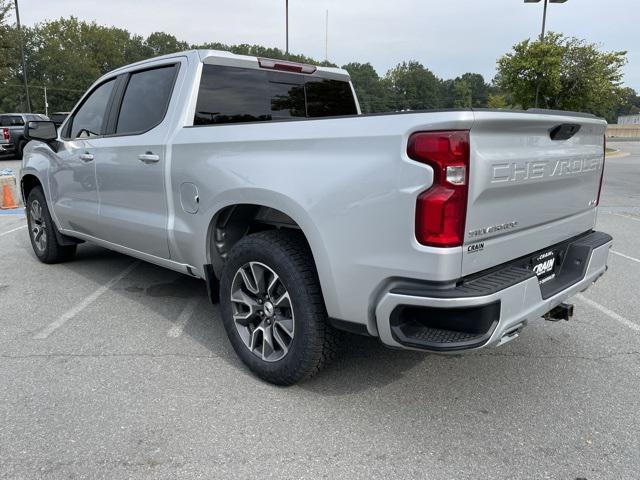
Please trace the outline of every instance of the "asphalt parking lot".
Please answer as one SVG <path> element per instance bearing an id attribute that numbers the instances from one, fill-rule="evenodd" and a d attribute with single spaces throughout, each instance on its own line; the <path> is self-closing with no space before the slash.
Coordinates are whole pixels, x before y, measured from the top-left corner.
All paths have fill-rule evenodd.
<path id="1" fill-rule="evenodd" d="M 278 388 L 259 381 L 245 369 L 235 355 L 222 328 L 217 307 L 208 304 L 203 283 L 91 245 L 81 245 L 76 261 L 51 267 L 38 262 L 32 252 L 22 215 L 0 215 L 0 478 L 416 478 L 445 479 L 638 479 L 640 466 L 640 143 L 611 144 L 629 155 L 608 159 L 598 228 L 615 236 L 608 275 L 575 300 L 577 317 L 568 323 L 533 322 L 517 340 L 500 348 L 462 355 L 442 356 L 388 350 L 372 339 L 352 336 L 338 360 L 313 380 L 291 388 Z M 0 168 L 17 163 L 0 161 Z"/>

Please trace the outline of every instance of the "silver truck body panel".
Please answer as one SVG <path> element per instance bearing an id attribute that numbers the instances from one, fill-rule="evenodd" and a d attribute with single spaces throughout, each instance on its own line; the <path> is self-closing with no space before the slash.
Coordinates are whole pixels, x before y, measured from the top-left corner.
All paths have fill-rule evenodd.
<path id="1" fill-rule="evenodd" d="M 595 206 L 604 160 L 603 140 L 607 123 L 597 118 L 572 118 L 566 116 L 475 111 L 475 121 L 471 131 L 471 168 L 465 244 L 462 275 L 474 273 L 529 253 L 534 245 L 553 245 L 594 227 L 596 216 Z M 582 127 L 571 139 L 560 141 L 551 139 L 549 133 L 556 125 L 575 123 Z M 516 222 L 511 228 L 478 234 L 478 230 Z M 469 245 L 484 243 L 482 252 L 469 251 Z"/>

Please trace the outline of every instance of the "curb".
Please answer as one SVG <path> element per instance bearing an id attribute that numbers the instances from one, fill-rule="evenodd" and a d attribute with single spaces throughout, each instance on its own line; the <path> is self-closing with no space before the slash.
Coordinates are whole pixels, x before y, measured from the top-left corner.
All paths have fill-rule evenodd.
<path id="1" fill-rule="evenodd" d="M 607 154 L 606 153 L 606 158 L 622 158 L 632 155 L 628 152 L 623 152 L 619 150 L 615 150 L 617 151 Z"/>

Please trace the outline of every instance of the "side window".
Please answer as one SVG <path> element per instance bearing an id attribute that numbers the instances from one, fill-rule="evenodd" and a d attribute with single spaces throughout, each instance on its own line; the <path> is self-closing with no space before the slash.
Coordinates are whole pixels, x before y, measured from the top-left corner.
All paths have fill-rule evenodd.
<path id="1" fill-rule="evenodd" d="M 130 76 L 122 102 L 116 129 L 116 134 L 131 134 L 145 132 L 158 125 L 164 118 L 170 99 L 177 70 L 176 65 L 166 66 L 134 73 Z"/>
<path id="2" fill-rule="evenodd" d="M 202 75 L 194 119 L 194 125 L 207 125 L 278 120 L 295 118 L 322 117 L 358 114 L 353 94 L 349 82 L 318 78 L 309 78 L 298 74 L 258 70 L 254 69 L 211 65 L 204 65 Z"/>
<path id="3" fill-rule="evenodd" d="M 194 120 L 194 125 L 226 124 L 230 123 L 264 121 L 271 119 L 267 88 L 266 72 L 250 69 L 209 65 L 204 64 Z"/>
<path id="4" fill-rule="evenodd" d="M 353 115 L 357 114 L 357 110 L 353 94 L 349 82 L 335 80 L 314 78 L 310 79 L 306 82 L 307 114 L 310 117 L 323 117 L 345 115 Z"/>
<path id="5" fill-rule="evenodd" d="M 85 138 L 102 135 L 106 126 L 106 112 L 109 100 L 115 83 L 115 78 L 104 83 L 94 90 L 75 113 L 71 123 L 70 133 L 70 138 Z"/>

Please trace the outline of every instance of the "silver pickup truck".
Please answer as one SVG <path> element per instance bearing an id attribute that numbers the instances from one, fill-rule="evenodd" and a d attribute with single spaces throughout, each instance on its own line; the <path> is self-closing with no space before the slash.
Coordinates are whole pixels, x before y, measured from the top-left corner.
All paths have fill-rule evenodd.
<path id="1" fill-rule="evenodd" d="M 28 140 L 24 136 L 24 127 L 26 122 L 31 121 L 35 121 L 50 120 L 46 115 L 26 113 L 7 113 L 5 114 L 0 114 L 0 156 L 11 155 L 18 159 L 22 159 L 23 150 Z"/>
<path id="2" fill-rule="evenodd" d="M 456 110 L 362 115 L 346 71 L 213 51 L 190 51 L 140 62 L 111 72 L 92 85 L 57 133 L 51 122 L 29 122 L 21 177 L 33 252 L 47 264 L 72 258 L 78 242 L 88 241 L 206 281 L 212 302 L 220 302 L 223 323 L 237 355 L 260 377 L 276 384 L 291 384 L 313 374 L 335 353 L 339 329 L 375 337 L 388 347 L 450 353 L 502 344 L 514 338 L 527 323 L 541 317 L 554 320 L 571 318 L 572 306 L 564 301 L 593 284 L 605 271 L 612 237 L 594 230 L 603 174 L 605 121 L 589 115 L 547 111 Z"/>

